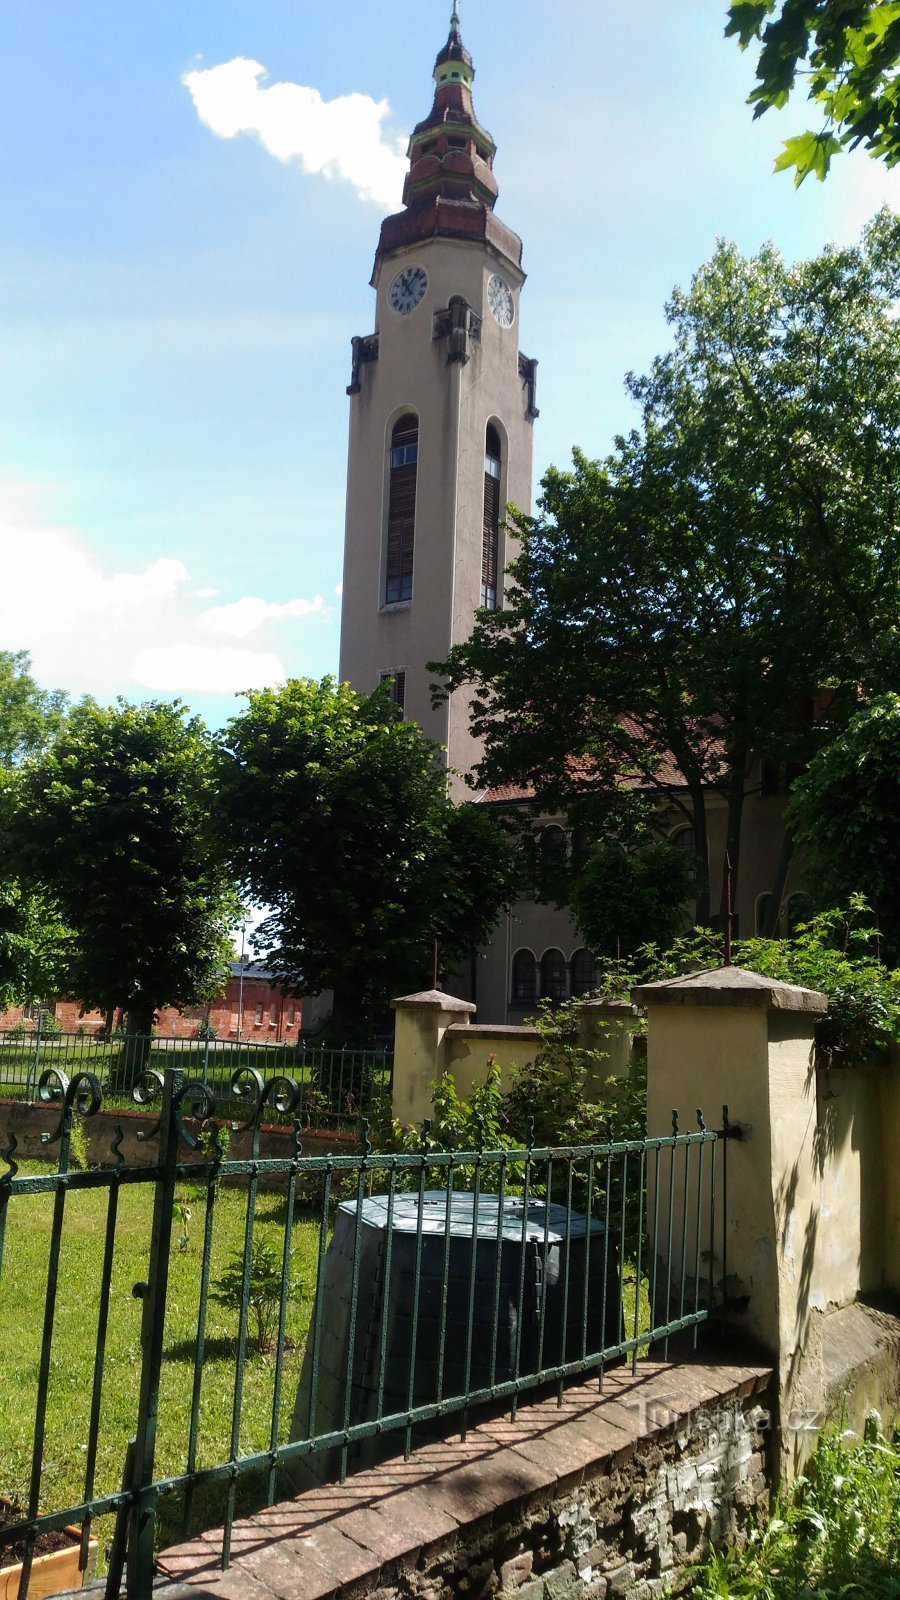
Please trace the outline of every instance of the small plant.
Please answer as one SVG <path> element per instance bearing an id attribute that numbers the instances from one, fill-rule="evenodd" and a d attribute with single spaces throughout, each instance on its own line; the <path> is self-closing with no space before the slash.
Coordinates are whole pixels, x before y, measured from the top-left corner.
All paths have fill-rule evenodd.
<path id="1" fill-rule="evenodd" d="M 69 1139 L 69 1166 L 71 1170 L 86 1171 L 89 1166 L 88 1140 L 84 1123 L 75 1117 L 72 1122 Z"/>
<path id="2" fill-rule="evenodd" d="M 212 1023 L 209 1018 L 203 1018 L 197 1025 L 195 1032 L 195 1036 L 198 1041 L 211 1041 L 216 1040 L 219 1036 L 218 1030 Z"/>
<path id="3" fill-rule="evenodd" d="M 285 1279 L 283 1256 L 269 1241 L 255 1240 L 251 1251 L 248 1278 L 248 1307 L 254 1323 L 254 1346 L 259 1354 L 273 1353 Z M 244 1252 L 235 1252 L 230 1264 L 215 1283 L 214 1298 L 230 1310 L 240 1312 L 244 1290 Z M 292 1254 L 287 1269 L 287 1300 L 295 1299 L 302 1291 L 302 1280 L 292 1277 Z"/>

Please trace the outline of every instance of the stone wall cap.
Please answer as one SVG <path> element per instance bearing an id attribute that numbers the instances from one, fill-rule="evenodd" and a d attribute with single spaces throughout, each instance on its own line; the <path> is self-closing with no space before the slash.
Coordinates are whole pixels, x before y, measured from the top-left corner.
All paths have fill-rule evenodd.
<path id="1" fill-rule="evenodd" d="M 473 1024 L 452 1023 L 447 1030 L 447 1034 L 459 1033 L 472 1040 L 497 1038 L 498 1040 L 519 1039 L 533 1041 L 541 1039 L 540 1030 L 529 1025 Z"/>
<path id="2" fill-rule="evenodd" d="M 680 977 L 641 985 L 632 992 L 633 1002 L 642 1007 L 652 1004 L 678 1005 L 741 1006 L 820 1014 L 827 1010 L 828 998 L 821 992 L 771 979 L 749 970 L 732 966 L 714 968 Z"/>
<path id="3" fill-rule="evenodd" d="M 475 1005 L 437 990 L 430 990 L 392 1000 L 391 1005 L 392 1009 L 406 1008 L 411 1009 L 427 1009 L 475 1015 L 477 1009 Z"/>
<path id="4" fill-rule="evenodd" d="M 631 1000 L 621 997 L 613 997 L 593 996 L 587 999 L 582 999 L 579 1004 L 580 1011 L 615 1011 L 635 1015 L 638 1010 Z"/>

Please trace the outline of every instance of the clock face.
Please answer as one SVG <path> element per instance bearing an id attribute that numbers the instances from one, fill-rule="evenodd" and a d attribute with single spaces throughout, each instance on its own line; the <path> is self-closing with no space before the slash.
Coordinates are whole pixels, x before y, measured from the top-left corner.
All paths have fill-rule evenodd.
<path id="1" fill-rule="evenodd" d="M 488 285 L 488 301 L 494 318 L 501 327 L 508 328 L 512 326 L 515 314 L 515 304 L 512 291 L 503 278 L 496 274 L 490 278 Z"/>
<path id="2" fill-rule="evenodd" d="M 398 274 L 391 285 L 389 293 L 389 302 L 394 312 L 400 315 L 407 315 L 417 308 L 425 296 L 428 286 L 428 275 L 423 267 L 415 265 L 406 268 Z"/>

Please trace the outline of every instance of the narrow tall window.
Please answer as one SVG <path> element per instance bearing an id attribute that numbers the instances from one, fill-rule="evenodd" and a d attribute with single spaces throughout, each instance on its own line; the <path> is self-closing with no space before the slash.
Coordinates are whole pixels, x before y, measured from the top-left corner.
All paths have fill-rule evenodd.
<path id="1" fill-rule="evenodd" d="M 483 523 L 483 548 L 481 594 L 481 606 L 494 611 L 497 607 L 501 473 L 501 443 L 496 429 L 489 424 L 486 433 L 484 482 Z"/>
<path id="2" fill-rule="evenodd" d="M 515 952 L 512 964 L 512 1004 L 520 1005 L 534 1002 L 537 997 L 537 968 L 534 954 L 526 949 Z"/>
<path id="3" fill-rule="evenodd" d="M 567 997 L 567 970 L 565 958 L 559 949 L 549 949 L 542 956 L 540 970 L 541 996 L 548 999 L 555 1005 L 563 1003 Z"/>
<path id="4" fill-rule="evenodd" d="M 582 998 L 591 993 L 597 984 L 597 974 L 595 958 L 591 952 L 585 949 L 579 949 L 574 953 L 571 963 L 571 985 L 573 997 Z"/>
<path id="5" fill-rule="evenodd" d="M 406 414 L 394 426 L 391 439 L 385 602 L 389 604 L 412 599 L 418 447 L 418 417 L 414 414 Z"/>

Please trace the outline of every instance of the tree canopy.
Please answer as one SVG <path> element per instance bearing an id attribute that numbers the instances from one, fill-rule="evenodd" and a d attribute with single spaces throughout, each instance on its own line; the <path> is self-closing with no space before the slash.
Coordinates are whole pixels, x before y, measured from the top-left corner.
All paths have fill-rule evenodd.
<path id="1" fill-rule="evenodd" d="M 433 667 L 445 677 L 440 694 L 472 686 L 475 730 L 486 741 L 480 783 L 525 782 L 548 812 L 563 810 L 601 835 L 633 842 L 662 818 L 693 824 L 701 876 L 706 878 L 707 799 L 718 793 L 728 806 L 727 844 L 738 875 L 745 799 L 758 780 L 754 758 L 803 763 L 815 748 L 813 713 L 824 711 L 823 686 L 835 721 L 860 687 L 870 692 L 900 685 L 900 329 L 893 310 L 900 288 L 900 221 L 884 212 L 866 228 L 860 245 L 789 266 L 771 245 L 749 260 L 722 242 L 685 292 L 675 291 L 667 308 L 674 346 L 643 376 L 626 380 L 641 420 L 603 462 L 576 452 L 572 472 L 549 470 L 535 518 L 511 511 L 511 528 L 521 541 L 504 610 L 480 614 L 471 639 Z M 701 892 L 696 913 L 705 921 L 710 908 Z"/>
<path id="2" fill-rule="evenodd" d="M 30 657 L 26 651 L 13 652 L 0 650 L 0 768 L 11 769 L 27 756 L 44 748 L 61 725 L 69 699 L 63 691 L 46 691 L 40 688 L 32 676 Z"/>
<path id="3" fill-rule="evenodd" d="M 9 841 L 20 880 L 42 888 L 59 908 L 73 935 L 68 947 L 66 969 L 69 991 L 102 1010 L 125 1009 L 132 1032 L 149 1034 L 155 1011 L 163 1006 L 196 1003 L 216 994 L 230 951 L 229 930 L 236 912 L 234 894 L 213 825 L 215 806 L 213 746 L 206 728 L 181 705 L 155 702 L 134 706 L 121 701 L 107 709 L 88 703 L 74 708 L 48 750 L 24 763 L 13 783 Z"/>
<path id="4" fill-rule="evenodd" d="M 818 905 L 824 907 L 848 902 L 854 894 L 862 894 L 871 906 L 881 932 L 885 957 L 895 965 L 900 963 L 900 835 L 896 821 L 900 815 L 900 694 L 893 692 L 876 698 L 860 709 L 848 724 L 815 755 L 804 777 L 797 783 L 791 805 L 793 828 L 803 852 Z"/>
<path id="5" fill-rule="evenodd" d="M 268 967 L 297 993 L 335 992 L 334 1029 L 348 1034 L 367 1028 L 395 995 L 432 986 L 434 942 L 438 940 L 444 971 L 468 957 L 487 936 L 515 881 L 515 851 L 493 816 L 480 806 L 451 804 L 436 750 L 415 725 L 401 721 L 384 690 L 365 698 L 327 678 L 320 682 L 294 679 L 281 688 L 250 692 L 248 708 L 230 721 L 221 738 L 219 778 L 231 862 L 249 896 L 272 909 L 256 935 Z"/>
<path id="6" fill-rule="evenodd" d="M 897 70 L 900 57 L 900 3 L 896 0 L 737 0 L 729 9 L 726 34 L 738 36 L 742 49 L 761 41 L 754 89 L 750 97 L 757 117 L 772 108 L 782 108 L 790 99 L 801 77 L 805 82 L 809 99 L 821 114 L 819 126 L 787 140 L 775 170 L 793 169 L 797 185 L 811 173 L 824 180 L 836 153 L 861 146 L 891 167 L 900 160 L 900 82 Z"/>

